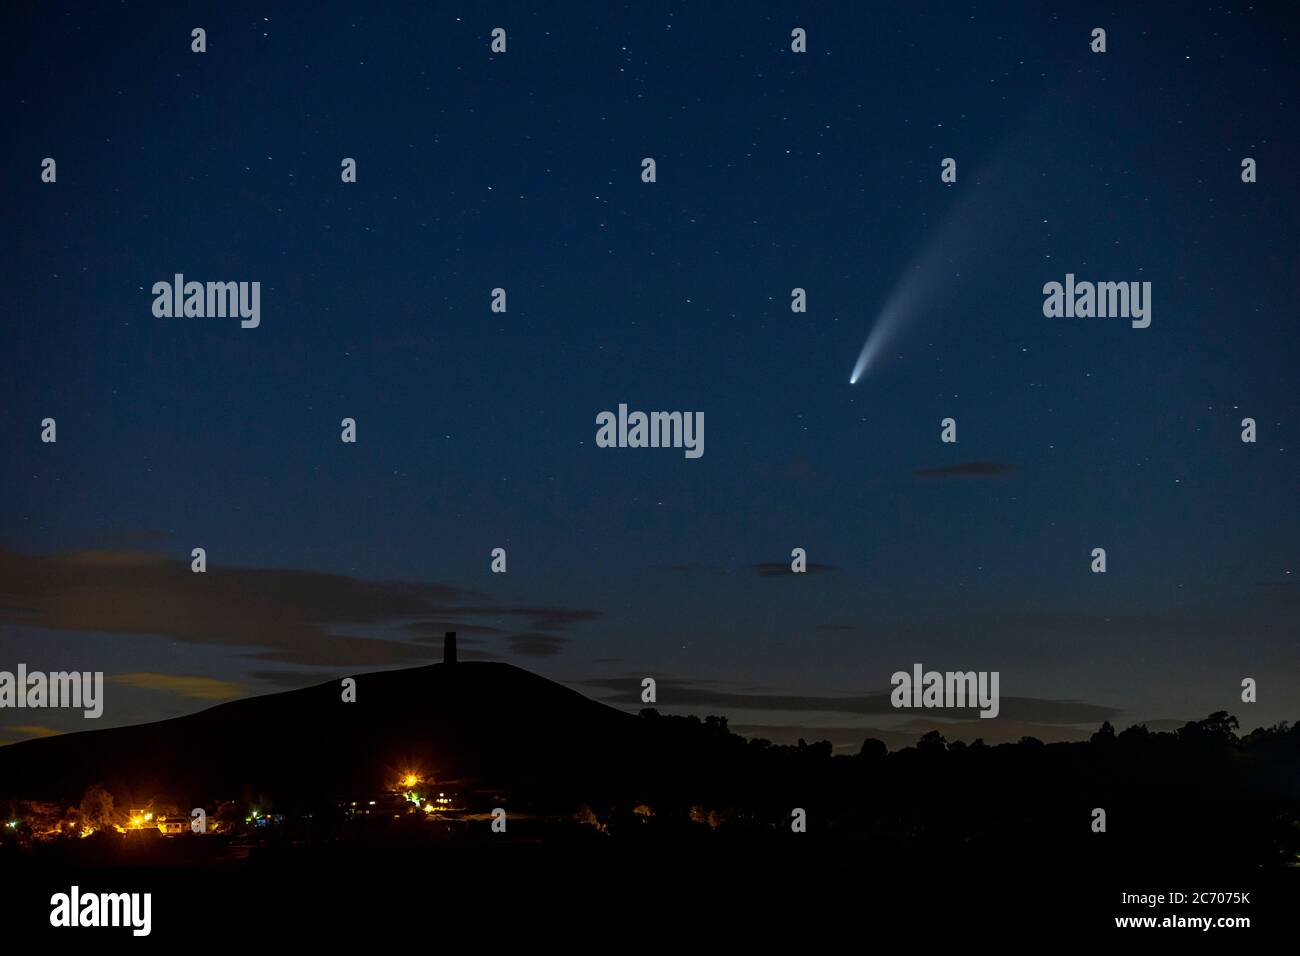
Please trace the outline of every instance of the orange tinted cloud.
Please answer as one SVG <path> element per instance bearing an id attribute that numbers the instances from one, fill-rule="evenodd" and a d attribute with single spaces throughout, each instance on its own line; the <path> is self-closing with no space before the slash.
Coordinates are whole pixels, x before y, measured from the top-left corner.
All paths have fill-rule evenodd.
<path id="1" fill-rule="evenodd" d="M 226 700 L 245 696 L 249 689 L 240 683 L 199 676 L 185 675 L 174 675 L 152 672 L 132 672 L 108 677 L 107 681 L 141 689 L 157 691 L 200 700 Z"/>

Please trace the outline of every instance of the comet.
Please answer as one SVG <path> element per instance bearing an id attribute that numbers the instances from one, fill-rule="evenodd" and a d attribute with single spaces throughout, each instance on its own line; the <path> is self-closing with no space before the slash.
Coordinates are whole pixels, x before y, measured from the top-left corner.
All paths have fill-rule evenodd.
<path id="1" fill-rule="evenodd" d="M 911 314 L 918 286 L 912 276 L 922 263 L 918 261 L 909 271 L 909 275 L 897 284 L 879 313 L 865 341 L 850 378 L 850 385 L 856 385 L 859 380 L 875 363 L 886 345 L 895 338 L 905 317 Z"/>
<path id="2" fill-rule="evenodd" d="M 1007 238 L 1008 232 L 1021 224 L 1030 205 L 1029 191 L 1015 168 L 1018 151 L 1023 151 L 1023 141 L 1004 146 L 987 164 L 983 172 L 957 187 L 961 191 L 945 220 L 896 282 L 875 318 L 851 374 L 850 384 L 856 384 L 877 367 L 886 349 L 925 314 L 937 311 L 941 297 L 971 258 L 988 253 Z"/>
<path id="3" fill-rule="evenodd" d="M 934 305 L 939 293 L 959 268 L 963 259 L 980 246 L 972 200 L 968 200 L 955 209 L 921 253 L 915 257 L 891 291 L 870 329 L 850 377 L 850 384 L 856 384 L 877 365 L 885 349 L 930 306 Z"/>

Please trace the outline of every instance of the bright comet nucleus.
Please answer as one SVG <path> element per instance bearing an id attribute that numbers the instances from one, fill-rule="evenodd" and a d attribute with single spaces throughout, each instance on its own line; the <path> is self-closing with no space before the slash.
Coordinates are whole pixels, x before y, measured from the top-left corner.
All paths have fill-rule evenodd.
<path id="1" fill-rule="evenodd" d="M 906 306 L 913 297 L 908 281 L 904 280 L 895 290 L 875 321 L 865 341 L 850 378 L 850 384 L 856 384 L 872 365 L 885 343 L 895 335 L 901 317 L 907 310 Z"/>
<path id="2" fill-rule="evenodd" d="M 973 188 L 963 185 L 944 220 L 914 256 L 889 293 L 868 334 L 849 380 L 854 385 L 877 366 L 888 348 L 901 337 L 906 327 L 915 325 L 923 318 L 941 316 L 957 280 L 968 265 L 986 260 L 998 240 L 1003 240 L 1010 228 L 1025 220 L 1023 209 L 1029 200 L 1024 185 L 1008 176 L 1009 163 L 1019 155 L 1019 140 L 1011 142 L 990 161 L 984 175 L 973 177 Z"/>

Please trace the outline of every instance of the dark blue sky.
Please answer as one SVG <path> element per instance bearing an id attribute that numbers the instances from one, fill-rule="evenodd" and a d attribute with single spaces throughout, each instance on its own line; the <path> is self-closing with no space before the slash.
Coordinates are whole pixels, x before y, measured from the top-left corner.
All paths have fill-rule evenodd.
<path id="1" fill-rule="evenodd" d="M 158 718 L 231 695 L 440 657 L 438 645 L 411 643 L 457 626 L 472 653 L 500 657 L 635 706 L 627 680 L 658 676 L 663 709 L 729 713 L 733 724 L 854 744 L 869 731 L 898 744 L 932 723 L 813 699 L 876 695 L 909 666 L 1001 671 L 1005 719 L 944 726 L 949 737 L 1079 736 L 1101 721 L 1184 721 L 1226 708 L 1254 727 L 1300 712 L 1297 469 L 1297 18 L 1282 5 L 956 5 L 652 4 L 582 9 L 419 5 L 405 15 L 332 2 L 284 13 L 273 5 L 39 4 L 4 13 L 6 234 L 0 497 L 0 667 L 101 669 L 119 676 L 103 724 Z M 595 415 L 618 406 L 705 412 L 705 454 L 595 447 Z M 151 285 L 180 271 L 187 279 L 261 281 L 261 327 L 243 331 L 235 319 L 153 317 Z M 1152 282 L 1152 323 L 1043 317 L 1042 286 L 1070 272 L 1082 279 Z M 882 305 L 918 256 L 927 262 L 925 297 L 870 376 L 850 387 L 847 376 Z M 797 546 L 824 569 L 800 577 L 762 573 Z M 194 546 L 208 549 L 207 578 L 187 572 Z M 491 548 L 508 548 L 509 573 L 489 574 Z M 1239 702 L 1244 676 L 1260 681 L 1259 704 Z M 1107 548 L 1108 574 L 1089 573 L 1091 548 Z M 939 443 L 940 419 L 958 420 L 958 444 Z M 358 444 L 338 441 L 343 416 L 358 420 Z M 506 55 L 487 49 L 494 26 L 509 31 Z M 340 183 L 341 158 L 357 158 L 358 183 Z M 1088 52 L 1094 26 L 1108 30 L 1108 53 Z M 808 54 L 789 52 L 794 26 L 808 30 Z M 794 286 L 808 289 L 808 314 L 789 311 Z M 1239 441 L 1244 416 L 1259 421 L 1258 444 Z M 940 183 L 939 162 L 957 158 L 958 183 Z M 208 53 L 189 52 L 194 26 L 208 30 Z M 44 156 L 58 160 L 57 184 L 39 182 Z M 57 445 L 39 442 L 44 417 L 58 420 Z M 508 290 L 507 314 L 488 310 L 495 286 Z M 1244 156 L 1258 160 L 1259 182 L 1240 182 Z M 645 156 L 657 159 L 658 182 L 640 182 Z"/>

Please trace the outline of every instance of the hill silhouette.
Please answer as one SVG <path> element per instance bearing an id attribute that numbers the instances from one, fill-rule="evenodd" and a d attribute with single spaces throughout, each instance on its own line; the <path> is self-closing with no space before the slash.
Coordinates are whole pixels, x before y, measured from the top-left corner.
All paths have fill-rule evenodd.
<path id="1" fill-rule="evenodd" d="M 95 783 L 141 799 L 161 793 L 189 806 L 251 786 L 293 803 L 375 790 L 412 767 L 445 780 L 471 778 L 495 786 L 561 799 L 597 786 L 636 742 L 638 719 L 513 665 L 495 662 L 460 662 L 357 676 L 356 702 L 344 703 L 339 681 L 221 704 L 191 715 L 143 725 L 95 730 L 27 741 L 0 748 L 0 798 L 72 800 Z"/>

